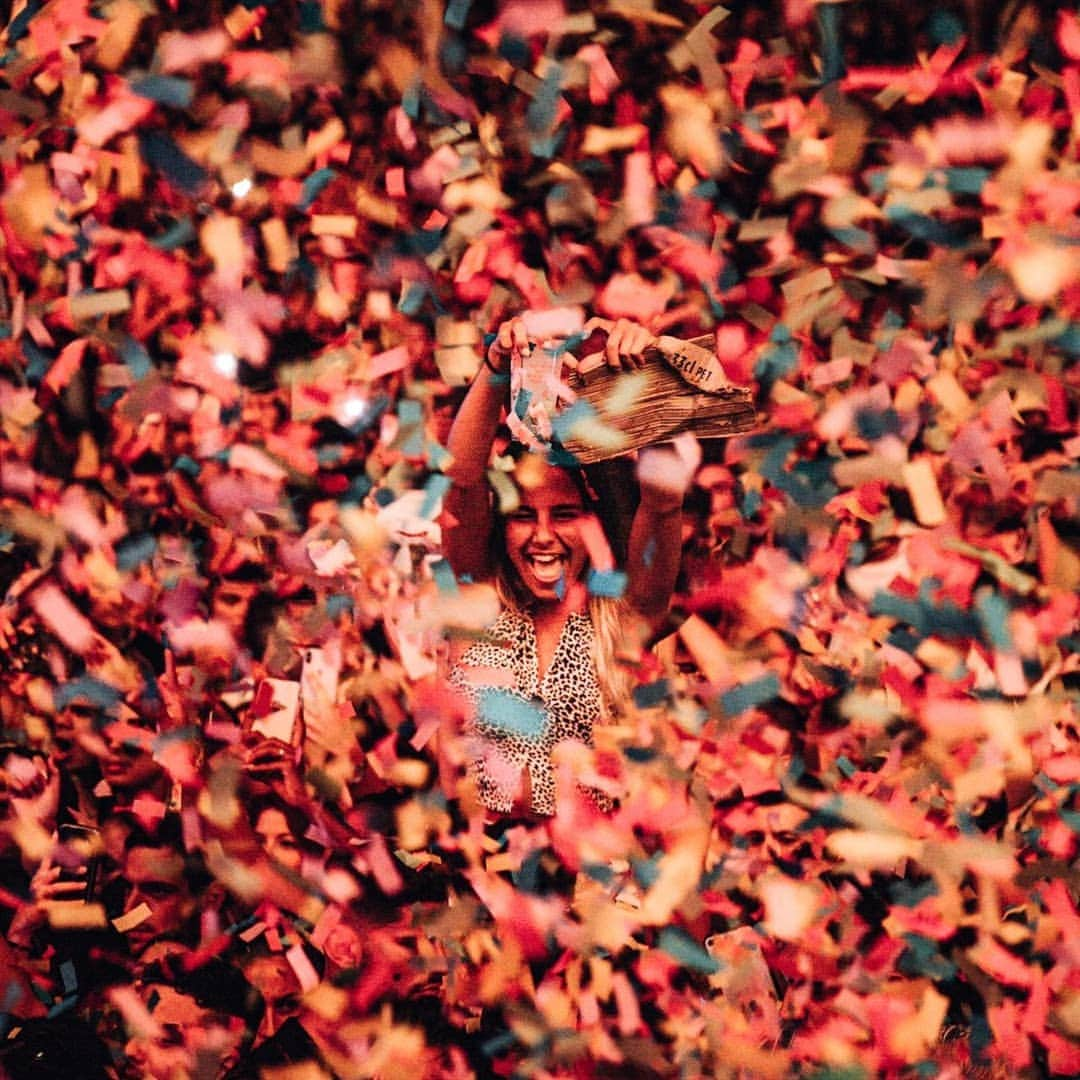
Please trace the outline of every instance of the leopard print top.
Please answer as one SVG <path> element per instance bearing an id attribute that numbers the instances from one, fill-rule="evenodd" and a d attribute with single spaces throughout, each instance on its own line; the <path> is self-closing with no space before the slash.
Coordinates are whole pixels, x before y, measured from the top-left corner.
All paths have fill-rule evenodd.
<path id="1" fill-rule="evenodd" d="M 473 728 L 477 741 L 474 768 L 482 801 L 491 811 L 511 813 L 524 770 L 528 771 L 534 813 L 554 815 L 556 786 L 551 756 L 554 745 L 566 740 L 577 740 L 591 745 L 593 725 L 602 713 L 602 697 L 593 662 L 594 629 L 587 613 L 569 614 L 544 679 L 538 680 L 538 654 L 535 627 L 527 613 L 505 608 L 490 628 L 486 639 L 470 645 L 449 672 L 449 682 L 463 692 L 475 709 Z M 484 682 L 485 671 L 495 684 Z"/>

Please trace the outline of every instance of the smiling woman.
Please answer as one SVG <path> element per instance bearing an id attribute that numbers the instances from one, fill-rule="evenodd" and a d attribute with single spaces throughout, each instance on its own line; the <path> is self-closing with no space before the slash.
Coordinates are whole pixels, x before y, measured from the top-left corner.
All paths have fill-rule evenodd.
<path id="1" fill-rule="evenodd" d="M 580 470 L 560 467 L 531 452 L 520 457 L 512 472 L 514 494 L 506 508 L 494 504 L 484 478 L 507 396 L 509 361 L 527 355 L 533 344 L 524 318 L 503 323 L 453 423 L 448 442 L 454 461 L 449 472 L 454 483 L 445 501 L 444 548 L 456 574 L 496 593 L 500 613 L 480 638 L 451 651 L 449 680 L 471 703 L 472 764 L 482 802 L 491 812 L 551 815 L 556 811 L 555 747 L 571 740 L 591 745 L 594 725 L 617 710 L 625 688 L 617 653 L 633 639 L 632 628 L 647 632 L 665 614 L 679 567 L 682 501 L 693 468 L 671 450 L 647 449 L 639 453 L 640 499 L 630 528 L 625 577 L 615 570 L 610 545 L 600 522 L 600 499 Z M 612 324 L 595 320 L 585 328 L 606 332 L 605 358 L 614 367 L 637 367 L 656 339 L 643 326 L 624 320 Z"/>

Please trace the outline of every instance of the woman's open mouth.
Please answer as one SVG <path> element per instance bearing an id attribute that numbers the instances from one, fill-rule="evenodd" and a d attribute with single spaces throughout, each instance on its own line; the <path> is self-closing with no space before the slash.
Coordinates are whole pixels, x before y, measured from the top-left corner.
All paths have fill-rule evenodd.
<path id="1" fill-rule="evenodd" d="M 527 557 L 527 563 L 532 573 L 541 584 L 555 585 L 564 576 L 565 558 L 559 553 L 529 553 Z"/>

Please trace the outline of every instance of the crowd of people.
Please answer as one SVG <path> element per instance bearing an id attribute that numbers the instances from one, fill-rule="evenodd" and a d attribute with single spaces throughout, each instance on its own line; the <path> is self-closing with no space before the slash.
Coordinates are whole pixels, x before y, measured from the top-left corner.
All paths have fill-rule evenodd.
<path id="1" fill-rule="evenodd" d="M 1051 3 L 882 5 L 551 0 L 288 0 L 233 5 L 19 0 L 0 41 L 0 1076 L 23 1078 L 634 1076 L 1078 1075 L 1077 969 L 1077 369 L 1076 154 L 1080 21 Z M 611 370 L 635 374 L 660 335 L 707 340 L 730 381 L 753 388 L 757 429 L 728 441 L 679 440 L 580 468 L 511 388 L 536 348 L 580 356 L 587 343 Z"/>

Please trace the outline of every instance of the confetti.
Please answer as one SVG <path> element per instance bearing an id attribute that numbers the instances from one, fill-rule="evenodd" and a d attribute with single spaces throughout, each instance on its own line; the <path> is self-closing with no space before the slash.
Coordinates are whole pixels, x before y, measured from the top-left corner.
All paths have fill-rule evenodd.
<path id="1" fill-rule="evenodd" d="M 173 1035 L 167 1003 L 209 971 L 219 993 L 206 1015 L 244 1006 L 217 963 L 255 988 L 274 1015 L 182 1025 L 175 1050 L 213 1072 L 219 1034 L 245 1024 L 255 1071 L 310 1075 L 973 1075 L 998 1071 L 1078 1074 L 1073 873 L 1077 850 L 1077 420 L 1080 23 L 1059 4 L 955 12 L 898 6 L 886 24 L 851 5 L 787 2 L 771 21 L 752 5 L 526 3 L 193 5 L 57 0 L 14 4 L 3 32 L 0 338 L 0 643 L 4 648 L 0 919 L 7 1057 L 42 1017 L 53 1053 L 71 1049 L 59 1025 L 84 1022 L 120 1071 L 146 1071 L 126 1043 Z M 446 432 L 472 380 L 507 391 L 483 363 L 490 334 L 518 314 L 532 337 L 577 355 L 588 317 L 636 319 L 663 342 L 698 342 L 709 359 L 684 370 L 745 388 L 743 428 L 699 445 L 670 411 L 704 395 L 648 394 L 648 372 L 625 375 L 600 402 L 565 374 L 539 389 L 577 397 L 549 418 L 563 460 L 586 461 L 606 521 L 581 520 L 589 607 L 613 610 L 627 583 L 621 554 L 638 481 L 680 494 L 682 563 L 672 611 L 618 632 L 609 713 L 585 742 L 560 741 L 554 817 L 486 813 L 472 768 L 478 726 L 504 748 L 555 735 L 509 669 L 474 669 L 478 710 L 443 681 L 447 660 L 476 643 L 498 649 L 493 583 L 458 580 L 441 546 L 456 498 Z M 135 825 L 174 844 L 198 903 L 136 956 L 168 890 L 144 903 L 125 887 L 125 833 Z M 52 835 L 79 822 L 108 834 L 98 872 L 110 901 L 33 900 L 44 858 L 72 873 Z M 538 420 L 524 399 L 477 473 L 502 515 L 518 506 L 507 439 Z M 272 681 L 300 689 L 287 744 L 260 736 L 256 688 Z M 510 748 L 487 762 L 491 780 L 526 799 L 521 766 Z M 636 413 L 648 434 L 678 436 L 661 454 L 638 453 L 622 422 Z"/>

